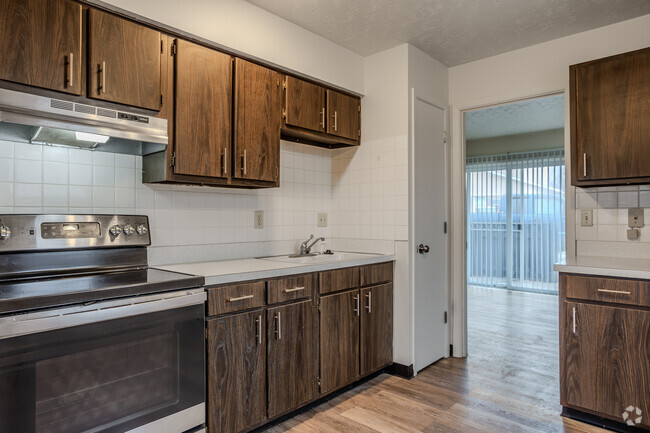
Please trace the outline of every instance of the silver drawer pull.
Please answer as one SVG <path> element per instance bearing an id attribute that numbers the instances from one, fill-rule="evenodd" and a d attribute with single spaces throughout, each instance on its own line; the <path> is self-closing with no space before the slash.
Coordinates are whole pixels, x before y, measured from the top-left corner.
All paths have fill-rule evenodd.
<path id="1" fill-rule="evenodd" d="M 301 287 L 296 287 L 292 289 L 286 289 L 285 288 L 284 293 L 288 293 L 300 291 L 305 290 L 305 287 L 303 286 Z"/>
<path id="2" fill-rule="evenodd" d="M 598 292 L 605 293 L 621 294 L 630 295 L 631 293 L 632 292 L 626 291 L 613 290 L 605 289 L 598 289 Z"/>
<path id="3" fill-rule="evenodd" d="M 240 297 L 230 298 L 229 297 L 228 302 L 235 302 L 244 300 L 248 299 L 252 299 L 254 296 L 252 293 L 251 295 L 242 296 Z"/>

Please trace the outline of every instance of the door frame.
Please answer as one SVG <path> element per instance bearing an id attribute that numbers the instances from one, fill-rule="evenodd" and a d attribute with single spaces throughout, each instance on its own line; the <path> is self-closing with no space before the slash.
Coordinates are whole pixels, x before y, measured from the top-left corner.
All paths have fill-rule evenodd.
<path id="1" fill-rule="evenodd" d="M 409 97 L 409 135 L 408 156 L 409 160 L 408 189 L 408 218 L 409 222 L 408 235 L 408 267 L 410 300 L 409 305 L 410 315 L 410 345 L 411 349 L 410 358 L 415 367 L 416 353 L 416 329 L 415 306 L 415 249 L 416 245 L 415 234 L 414 192 L 415 188 L 414 152 L 415 140 L 415 105 L 419 101 L 443 111 L 443 130 L 447 137 L 443 142 L 445 172 L 444 176 L 445 184 L 445 196 L 444 200 L 445 218 L 449 228 L 450 214 L 450 190 L 451 184 L 450 159 L 451 153 L 449 147 L 449 110 L 442 102 L 434 102 L 419 96 L 415 88 L 411 86 Z M 448 316 L 445 333 L 445 340 L 444 357 L 450 357 L 450 347 L 452 323 L 450 276 L 451 271 L 450 238 L 448 230 L 445 240 L 445 253 L 448 260 L 445 270 L 444 282 Z M 414 375 L 418 374 L 414 367 Z"/>
<path id="2" fill-rule="evenodd" d="M 467 250 L 466 227 L 467 223 L 466 206 L 466 189 L 465 168 L 466 149 L 465 126 L 465 112 L 531 99 L 560 94 L 564 94 L 564 118 L 565 182 L 566 257 L 574 257 L 576 253 L 575 218 L 575 187 L 571 186 L 570 129 L 570 99 L 568 81 L 560 86 L 554 85 L 527 91 L 521 91 L 450 105 L 451 114 L 450 125 L 452 139 L 451 154 L 451 210 L 451 221 L 457 222 L 450 226 L 451 243 L 450 247 L 451 267 L 450 295 L 451 311 L 450 339 L 454 357 L 464 357 L 468 356 L 467 339 Z"/>

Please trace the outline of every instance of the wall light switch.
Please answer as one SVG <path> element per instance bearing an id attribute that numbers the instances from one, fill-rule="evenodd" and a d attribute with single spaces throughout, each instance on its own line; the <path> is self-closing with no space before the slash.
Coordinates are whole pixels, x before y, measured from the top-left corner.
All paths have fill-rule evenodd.
<path id="1" fill-rule="evenodd" d="M 583 227 L 592 227 L 593 225 L 593 210 L 581 210 L 580 215 L 580 226 Z"/>
<path id="2" fill-rule="evenodd" d="M 628 211 L 628 226 L 631 228 L 640 228 L 644 227 L 644 208 L 629 208 Z"/>
<path id="3" fill-rule="evenodd" d="M 318 217 L 317 226 L 320 227 L 327 227 L 328 225 L 328 214 L 326 213 L 318 213 Z"/>
<path id="4" fill-rule="evenodd" d="M 264 227 L 264 211 L 260 210 L 258 210 L 254 212 L 254 229 L 263 229 Z"/>

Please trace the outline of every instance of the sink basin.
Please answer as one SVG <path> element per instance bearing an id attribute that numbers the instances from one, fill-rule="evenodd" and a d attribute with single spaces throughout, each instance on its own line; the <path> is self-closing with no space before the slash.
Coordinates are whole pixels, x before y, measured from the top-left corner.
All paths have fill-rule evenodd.
<path id="1" fill-rule="evenodd" d="M 261 258 L 264 260 L 279 262 L 301 264 L 313 264 L 354 260 L 377 256 L 373 254 L 353 253 L 343 252 L 339 253 L 307 256 L 290 257 L 292 256 L 278 256 Z"/>

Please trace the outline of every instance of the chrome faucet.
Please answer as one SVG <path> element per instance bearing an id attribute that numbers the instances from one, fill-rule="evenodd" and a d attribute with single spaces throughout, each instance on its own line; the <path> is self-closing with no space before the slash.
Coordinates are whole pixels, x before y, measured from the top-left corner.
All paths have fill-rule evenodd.
<path id="1" fill-rule="evenodd" d="M 311 254 L 311 250 L 318 241 L 325 241 L 325 237 L 321 237 L 317 238 L 310 243 L 311 240 L 314 239 L 314 235 L 312 233 L 309 238 L 300 244 L 300 255 L 302 256 Z"/>

